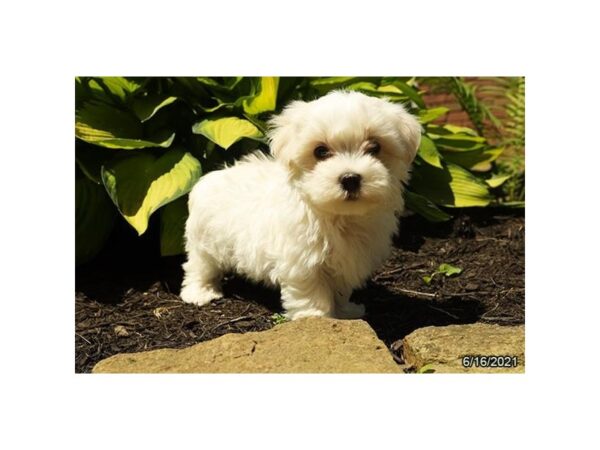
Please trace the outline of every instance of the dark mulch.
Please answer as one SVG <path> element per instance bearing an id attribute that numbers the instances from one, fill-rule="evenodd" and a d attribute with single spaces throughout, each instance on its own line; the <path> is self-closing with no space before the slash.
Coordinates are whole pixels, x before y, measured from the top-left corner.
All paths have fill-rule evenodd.
<path id="1" fill-rule="evenodd" d="M 368 313 L 365 318 L 388 347 L 414 330 L 426 326 L 482 322 L 509 325 L 524 323 L 524 216 L 506 211 L 474 210 L 444 224 L 431 224 L 415 216 L 402 219 L 401 234 L 396 240 L 393 255 L 384 267 L 379 270 L 365 288 L 354 293 L 353 299 L 366 304 Z M 182 303 L 177 296 L 182 278 L 181 257 L 159 258 L 135 250 L 120 248 L 121 243 L 115 241 L 112 247 L 93 262 L 78 269 L 76 276 L 75 372 L 90 372 L 96 362 L 114 354 L 168 347 L 181 348 L 226 334 L 269 329 L 274 325 L 272 314 L 281 312 L 278 292 L 254 285 L 237 277 L 229 277 L 224 284 L 225 298 L 200 308 Z M 460 275 L 447 278 L 437 274 L 428 286 L 421 277 L 432 274 L 441 263 L 449 263 L 464 269 Z"/>

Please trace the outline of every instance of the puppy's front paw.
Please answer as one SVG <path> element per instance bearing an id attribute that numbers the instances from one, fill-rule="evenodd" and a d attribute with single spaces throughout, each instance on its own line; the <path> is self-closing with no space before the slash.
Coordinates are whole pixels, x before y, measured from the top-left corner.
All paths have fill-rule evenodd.
<path id="1" fill-rule="evenodd" d="M 336 309 L 336 316 L 341 319 L 357 319 L 362 318 L 365 314 L 365 307 L 363 304 L 359 304 L 348 302 L 342 305 L 338 305 Z"/>
<path id="2" fill-rule="evenodd" d="M 308 317 L 329 317 L 331 315 L 324 311 L 312 308 L 296 310 L 291 311 L 287 311 L 284 315 L 286 317 L 290 320 L 295 320 Z"/>
<path id="3" fill-rule="evenodd" d="M 201 287 L 197 285 L 192 284 L 182 287 L 180 295 L 181 299 L 186 303 L 195 304 L 199 306 L 202 306 L 214 300 L 223 297 L 222 293 L 218 290 L 212 287 Z"/>

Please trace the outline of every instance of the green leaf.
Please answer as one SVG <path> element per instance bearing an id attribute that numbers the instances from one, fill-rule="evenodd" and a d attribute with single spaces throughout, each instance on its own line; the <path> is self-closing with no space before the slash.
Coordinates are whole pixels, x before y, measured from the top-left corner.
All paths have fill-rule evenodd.
<path id="1" fill-rule="evenodd" d="M 231 89 L 235 89 L 238 85 L 243 79 L 245 77 L 238 76 L 236 77 L 224 77 L 223 80 L 224 81 L 223 85 L 228 88 Z"/>
<path id="2" fill-rule="evenodd" d="M 200 104 L 195 104 L 194 107 L 205 113 L 212 113 L 217 111 L 221 109 L 231 109 L 234 105 L 233 103 L 227 102 L 221 102 L 220 100 L 216 99 L 217 103 L 215 106 L 207 107 Z"/>
<path id="3" fill-rule="evenodd" d="M 94 143 L 107 139 L 113 139 L 117 137 L 131 139 L 136 139 L 141 138 L 142 132 L 142 128 L 141 124 L 133 115 L 103 103 L 93 101 L 85 103 L 82 108 L 76 110 L 76 136 L 84 141 Z"/>
<path id="4" fill-rule="evenodd" d="M 205 85 L 211 87 L 221 88 L 222 87 L 217 81 L 210 77 L 196 77 L 195 79 L 200 83 Z"/>
<path id="5" fill-rule="evenodd" d="M 76 258 L 77 265 L 87 262 L 94 258 L 104 246 L 114 226 L 116 215 L 116 211 L 102 185 L 97 184 L 85 177 L 80 176 L 76 179 L 75 194 L 75 212 L 76 238 L 75 242 Z"/>
<path id="6" fill-rule="evenodd" d="M 427 364 L 423 366 L 417 371 L 417 373 L 422 374 L 426 374 L 435 373 L 434 365 L 432 364 Z"/>
<path id="7" fill-rule="evenodd" d="M 413 88 L 407 84 L 399 80 L 396 80 L 389 84 L 399 89 L 402 94 L 403 94 L 416 104 L 421 110 L 426 107 L 424 102 L 420 94 Z"/>
<path id="8" fill-rule="evenodd" d="M 386 98 L 392 101 L 407 101 L 408 97 L 398 88 L 392 85 L 380 87 L 374 83 L 366 81 L 363 81 L 351 84 L 345 87 L 347 89 L 361 92 L 368 95 L 382 98 Z"/>
<path id="9" fill-rule="evenodd" d="M 141 122 L 145 122 L 151 118 L 162 108 L 172 103 L 177 100 L 177 97 L 160 95 L 148 95 L 148 96 L 137 98 L 133 101 L 132 108 L 134 113 Z"/>
<path id="10" fill-rule="evenodd" d="M 482 206 L 487 206 L 492 199 L 487 186 L 471 173 L 459 166 L 448 162 L 447 167 L 450 173 L 451 179 L 450 186 L 454 195 L 454 206 L 459 207 Z"/>
<path id="11" fill-rule="evenodd" d="M 234 117 L 227 117 L 218 119 L 207 119 L 201 122 L 195 124 L 192 128 L 193 133 L 202 135 L 214 142 L 222 148 L 227 149 L 236 142 L 243 138 L 248 138 L 256 140 L 262 140 L 263 134 L 254 124 L 247 120 Z"/>
<path id="12" fill-rule="evenodd" d="M 172 143 L 175 137 L 175 132 L 167 138 L 156 141 L 152 141 L 141 139 L 122 139 L 118 138 L 107 140 L 100 142 L 95 142 L 95 144 L 108 148 L 119 149 L 138 149 L 152 147 L 160 147 L 165 148 L 169 147 Z"/>
<path id="13" fill-rule="evenodd" d="M 501 155 L 504 150 L 503 148 L 493 148 L 491 149 L 481 149 L 457 152 L 455 151 L 443 151 L 442 153 L 445 160 L 461 166 L 472 171 L 488 171 L 491 167 L 490 163 L 497 159 Z"/>
<path id="14" fill-rule="evenodd" d="M 353 83 L 346 86 L 345 87 L 346 89 L 353 90 L 357 90 L 369 92 L 374 93 L 378 93 L 383 96 L 386 93 L 379 93 L 378 91 L 378 87 L 375 83 L 367 81 L 358 81 L 360 82 Z"/>
<path id="15" fill-rule="evenodd" d="M 507 175 L 503 176 L 496 176 L 485 180 L 486 183 L 492 188 L 496 188 L 500 186 L 506 181 L 511 178 L 511 175 Z"/>
<path id="16" fill-rule="evenodd" d="M 437 273 L 442 274 L 448 277 L 462 273 L 463 269 L 453 265 L 446 263 L 442 263 L 438 268 L 436 272 Z"/>
<path id="17" fill-rule="evenodd" d="M 175 134 L 168 136 L 161 136 L 157 139 L 152 140 L 144 139 L 142 125 L 136 117 L 121 110 L 99 102 L 87 102 L 76 113 L 75 136 L 86 142 L 108 148 L 123 149 L 134 149 L 150 147 L 169 147 L 174 140 Z"/>
<path id="18" fill-rule="evenodd" d="M 435 272 L 434 272 L 429 276 L 423 276 L 422 278 L 425 284 L 429 285 L 434 277 L 437 275 L 443 275 L 448 277 L 462 273 L 463 269 L 452 265 L 447 263 L 443 263 L 438 266 Z"/>
<path id="19" fill-rule="evenodd" d="M 441 222 L 446 221 L 452 218 L 452 216 L 439 209 L 436 205 L 424 196 L 405 190 L 404 195 L 406 206 L 412 211 L 433 222 Z"/>
<path id="20" fill-rule="evenodd" d="M 466 170 L 457 165 L 450 163 L 445 163 L 443 169 L 439 169 L 426 164 L 415 166 L 411 180 L 410 186 L 412 191 L 423 196 L 438 205 L 453 207 L 462 207 L 487 206 L 492 199 L 487 186 L 485 183 Z"/>
<path id="21" fill-rule="evenodd" d="M 79 108 L 84 102 L 92 99 L 93 95 L 89 87 L 87 78 L 83 77 L 75 77 L 75 100 L 76 108 Z"/>
<path id="22" fill-rule="evenodd" d="M 271 316 L 271 319 L 274 325 L 278 325 L 289 321 L 289 319 L 285 316 L 279 313 L 276 313 Z"/>
<path id="23" fill-rule="evenodd" d="M 486 142 L 485 138 L 480 136 L 472 129 L 465 127 L 460 127 L 452 125 L 444 125 L 442 126 L 431 124 L 427 125 L 427 134 L 436 144 L 439 150 L 456 151 L 464 151 L 480 149 L 484 147 Z"/>
<path id="24" fill-rule="evenodd" d="M 188 205 L 187 207 L 188 195 L 179 198 L 167 204 L 160 209 L 160 250 L 162 256 L 170 256 L 184 254 L 184 237 L 185 225 L 188 215 Z"/>
<path id="25" fill-rule="evenodd" d="M 525 202 L 523 201 L 510 201 L 506 202 L 502 202 L 494 203 L 494 206 L 500 207 L 504 207 L 513 209 L 517 209 L 524 208 L 525 206 Z"/>
<path id="26" fill-rule="evenodd" d="M 311 80 L 310 83 L 311 85 L 316 87 L 325 86 L 339 86 L 361 79 L 356 77 L 319 77 Z"/>
<path id="27" fill-rule="evenodd" d="M 106 93 L 114 96 L 118 98 L 123 102 L 130 96 L 137 92 L 141 88 L 141 84 L 129 79 L 122 77 L 95 77 L 90 82 L 90 87 L 95 90 L 101 89 Z"/>
<path id="28" fill-rule="evenodd" d="M 279 77 L 261 77 L 259 81 L 260 86 L 256 95 L 243 101 L 243 106 L 244 110 L 247 114 L 254 115 L 269 111 L 274 111 L 276 108 L 276 104 L 279 80 Z"/>
<path id="29" fill-rule="evenodd" d="M 472 129 L 467 127 L 463 127 L 450 124 L 446 124 L 442 127 L 447 130 L 453 134 L 464 134 L 475 137 L 479 137 L 476 131 Z"/>
<path id="30" fill-rule="evenodd" d="M 323 87 L 330 88 L 335 88 L 354 83 L 366 79 L 363 77 L 319 77 L 311 79 L 310 84 L 315 87 L 319 88 Z M 375 78 L 366 78 L 369 80 L 375 80 Z"/>
<path id="31" fill-rule="evenodd" d="M 203 83 L 199 82 L 197 78 L 191 77 L 172 77 L 173 85 L 173 94 L 195 104 L 197 100 L 205 101 L 209 101 L 211 97 L 211 94 Z"/>
<path id="32" fill-rule="evenodd" d="M 146 152 L 132 153 L 123 158 L 113 160 L 102 168 L 102 180 L 107 191 L 122 215 L 140 235 L 146 231 L 150 215 L 162 206 L 188 193 L 201 175 L 201 167 L 199 161 L 190 154 L 179 149 L 168 150 L 161 158 Z"/>
<path id="33" fill-rule="evenodd" d="M 422 124 L 426 124 L 433 121 L 442 116 L 446 114 L 449 110 L 449 108 L 443 107 L 437 107 L 435 108 L 427 109 L 423 109 L 418 112 L 418 119 Z"/>
<path id="34" fill-rule="evenodd" d="M 386 85 L 377 87 L 374 91 L 366 91 L 367 94 L 374 95 L 378 97 L 387 99 L 394 102 L 403 102 L 407 103 L 410 99 L 402 90 L 397 87 L 393 85 Z"/>
<path id="35" fill-rule="evenodd" d="M 442 136 L 437 136 L 430 133 L 429 134 L 439 148 L 449 151 L 463 151 L 479 149 L 483 147 L 485 143 L 485 138 L 476 136 L 472 136 L 465 134 L 450 134 Z"/>
<path id="36" fill-rule="evenodd" d="M 211 94 L 213 100 L 217 100 L 221 103 L 231 104 L 243 97 L 254 96 L 256 93 L 256 85 L 251 77 L 232 77 L 224 79 L 222 83 L 211 77 L 198 77 L 193 80 L 203 86 L 204 89 Z"/>
<path id="37" fill-rule="evenodd" d="M 312 79 L 311 78 L 310 85 L 314 88 L 322 95 L 332 90 L 343 88 L 351 89 L 351 85 L 364 81 L 373 85 L 370 89 L 376 92 L 376 85 L 372 83 L 378 83 L 382 78 L 368 77 L 321 77 Z"/>
<path id="38" fill-rule="evenodd" d="M 223 83 L 219 83 L 215 78 L 209 77 L 196 77 L 195 80 L 200 83 L 211 89 L 221 93 L 233 91 L 240 83 L 244 77 L 227 77 L 223 78 Z"/>
<path id="39" fill-rule="evenodd" d="M 426 162 L 431 165 L 435 167 L 442 168 L 441 156 L 432 140 L 426 136 L 422 136 L 420 146 L 418 150 L 418 155 Z"/>

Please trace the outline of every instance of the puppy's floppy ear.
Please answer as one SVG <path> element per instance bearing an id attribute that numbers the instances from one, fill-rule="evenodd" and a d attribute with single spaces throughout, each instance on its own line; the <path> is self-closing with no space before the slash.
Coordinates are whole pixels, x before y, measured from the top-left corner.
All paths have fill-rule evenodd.
<path id="1" fill-rule="evenodd" d="M 268 135 L 270 149 L 271 153 L 276 159 L 288 162 L 291 158 L 294 137 L 297 132 L 298 121 L 297 120 L 308 103 L 301 101 L 294 101 L 284 108 L 283 112 L 268 121 L 269 130 Z"/>
<path id="2" fill-rule="evenodd" d="M 422 128 L 420 124 L 414 116 L 405 110 L 403 106 L 399 104 L 391 104 L 395 109 L 396 125 L 405 148 L 406 152 L 402 155 L 402 159 L 408 164 L 412 162 L 416 156 L 421 140 L 421 134 Z"/>

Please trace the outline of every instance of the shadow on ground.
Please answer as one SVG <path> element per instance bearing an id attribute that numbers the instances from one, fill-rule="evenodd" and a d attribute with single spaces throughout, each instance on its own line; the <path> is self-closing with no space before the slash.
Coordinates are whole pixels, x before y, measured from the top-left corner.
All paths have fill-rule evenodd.
<path id="1" fill-rule="evenodd" d="M 496 214 L 460 216 L 447 224 L 432 224 L 415 217 L 403 219 L 400 235 L 396 238 L 392 256 L 365 287 L 353 294 L 352 301 L 366 304 L 366 320 L 388 347 L 416 329 L 424 327 L 482 322 L 510 325 L 524 323 L 524 219 L 522 215 Z M 75 372 L 89 372 L 95 363 L 114 354 L 142 351 L 158 348 L 180 348 L 218 337 L 224 334 L 267 330 L 275 324 L 273 314 L 282 312 L 279 291 L 251 283 L 239 277 L 227 277 L 223 285 L 225 297 L 201 308 L 183 303 L 178 296 L 181 284 L 183 256 L 160 258 L 157 246 L 136 239 L 133 248 L 130 241 L 114 236 L 110 245 L 96 260 L 76 269 L 75 317 Z M 463 269 L 459 277 L 436 276 L 429 284 L 423 281 L 423 276 L 430 276 L 441 263 L 450 263 Z M 128 228 L 121 232 L 132 233 Z"/>
<path id="2" fill-rule="evenodd" d="M 459 297 L 440 301 L 432 299 L 417 299 L 394 293 L 385 287 L 370 283 L 366 288 L 356 292 L 353 296 L 352 300 L 366 305 L 367 313 L 364 318 L 374 330 L 378 336 L 389 346 L 394 342 L 403 338 L 416 329 L 428 326 L 441 326 L 455 324 L 465 324 L 477 322 L 485 310 L 484 305 L 477 300 L 469 300 Z"/>

